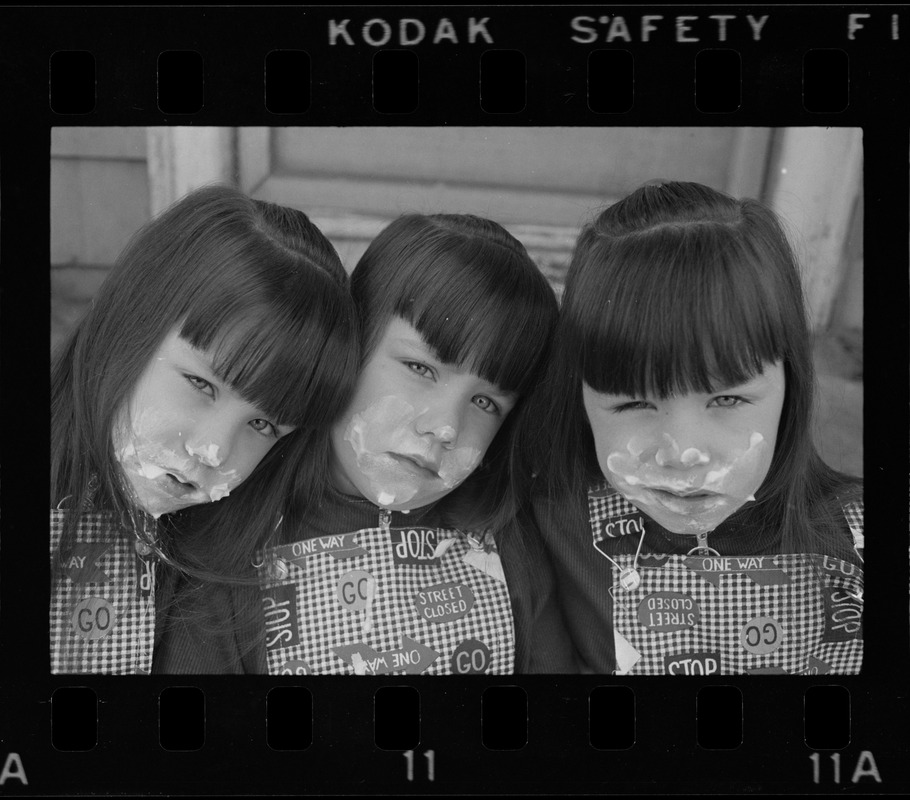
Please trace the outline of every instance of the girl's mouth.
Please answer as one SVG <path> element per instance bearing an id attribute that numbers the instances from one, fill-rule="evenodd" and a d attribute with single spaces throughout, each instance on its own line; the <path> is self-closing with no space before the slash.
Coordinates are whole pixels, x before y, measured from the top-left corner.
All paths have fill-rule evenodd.
<path id="1" fill-rule="evenodd" d="M 155 480 L 156 484 L 166 493 L 178 498 L 182 498 L 198 492 L 199 488 L 193 483 L 185 481 L 173 473 L 167 472 Z"/>
<path id="2" fill-rule="evenodd" d="M 395 461 L 403 466 L 410 471 L 421 477 L 435 479 L 439 478 L 438 472 L 433 469 L 433 465 L 416 456 L 407 455 L 390 452 L 389 454 Z"/>
<path id="3" fill-rule="evenodd" d="M 705 498 L 718 496 L 718 494 L 708 490 L 702 489 L 690 491 L 674 491 L 669 489 L 656 487 L 649 487 L 651 491 L 673 498 L 684 499 Z"/>
<path id="4" fill-rule="evenodd" d="M 650 491 L 657 503 L 674 513 L 686 515 L 697 515 L 711 510 L 721 502 L 723 496 L 717 493 L 704 490 L 682 493 L 659 488 L 651 488 Z"/>

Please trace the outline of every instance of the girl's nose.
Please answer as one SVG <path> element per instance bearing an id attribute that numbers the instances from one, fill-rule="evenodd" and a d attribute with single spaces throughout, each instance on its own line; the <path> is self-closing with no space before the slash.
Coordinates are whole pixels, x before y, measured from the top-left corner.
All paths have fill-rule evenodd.
<path id="1" fill-rule="evenodd" d="M 184 446 L 187 453 L 205 466 L 216 468 L 222 466 L 230 456 L 233 433 L 230 425 L 213 421 L 212 423 L 196 429 L 186 440 Z"/>
<path id="2" fill-rule="evenodd" d="M 681 446 L 671 434 L 664 432 L 662 436 L 662 440 L 658 445 L 654 457 L 657 466 L 681 469 L 686 469 L 697 466 L 702 466 L 710 463 L 711 457 L 707 451 L 695 445 Z"/>
<path id="3" fill-rule="evenodd" d="M 452 406 L 448 404 L 434 408 L 430 408 L 416 419 L 416 429 L 419 435 L 431 435 L 442 444 L 450 446 L 456 442 L 460 423 L 457 412 Z"/>

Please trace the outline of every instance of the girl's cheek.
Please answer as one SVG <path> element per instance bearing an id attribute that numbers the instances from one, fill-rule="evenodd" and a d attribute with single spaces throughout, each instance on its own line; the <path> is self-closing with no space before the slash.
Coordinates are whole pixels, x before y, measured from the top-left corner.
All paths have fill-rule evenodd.
<path id="1" fill-rule="evenodd" d="M 396 396 L 386 396 L 380 398 L 363 410 L 353 415 L 345 430 L 343 439 L 351 445 L 357 471 L 367 479 L 372 500 L 382 507 L 400 506 L 408 503 L 423 492 L 455 489 L 478 467 L 483 455 L 481 450 L 470 447 L 460 447 L 445 451 L 441 456 L 437 479 L 424 480 L 404 468 L 386 453 L 415 454 L 428 455 L 427 444 L 415 432 L 415 421 L 421 412 L 403 398 Z"/>
<path id="2" fill-rule="evenodd" d="M 655 447 L 649 447 L 646 441 L 639 437 L 633 436 L 627 439 L 619 441 L 612 439 L 603 443 L 603 447 L 598 449 L 600 465 L 605 475 L 613 481 L 629 486 L 634 486 L 642 482 L 641 473 L 648 460 L 646 453 L 656 451 Z"/>
<path id="3" fill-rule="evenodd" d="M 120 413 L 113 437 L 115 456 L 123 471 L 128 477 L 132 475 L 152 481 L 166 472 L 165 468 L 180 471 L 198 481 L 198 463 L 186 449 L 183 427 L 192 427 L 192 420 L 178 419 L 172 414 L 166 413 L 156 406 L 137 407 L 133 405 L 129 414 Z"/>
<path id="4" fill-rule="evenodd" d="M 356 454 L 378 450 L 385 451 L 393 448 L 392 444 L 403 439 L 405 433 L 417 418 L 418 411 L 400 396 L 386 396 L 378 399 L 362 411 L 353 415 L 345 431 L 344 440 L 350 442 Z"/>
<path id="5" fill-rule="evenodd" d="M 708 473 L 705 478 L 706 487 L 735 498 L 739 498 L 747 501 L 754 500 L 754 494 L 764 481 L 773 457 L 773 444 L 765 439 L 759 432 L 753 432 L 749 438 L 749 446 L 743 450 L 736 450 L 729 462 Z"/>
<path id="6" fill-rule="evenodd" d="M 171 417 L 155 406 L 145 406 L 131 409 L 131 423 L 134 434 L 138 436 L 152 438 L 160 436 L 168 426 Z"/>
<path id="7" fill-rule="evenodd" d="M 387 507 L 405 504 L 412 500 L 419 492 L 419 481 L 386 453 L 391 452 L 414 452 L 414 445 L 408 445 L 408 440 L 414 437 L 407 434 L 417 415 L 415 408 L 402 398 L 390 395 L 379 398 L 361 411 L 353 414 L 345 430 L 343 440 L 349 443 L 354 457 L 353 467 L 367 482 L 368 488 L 366 492 L 368 499 L 382 507 Z M 366 490 L 367 486 L 362 486 L 361 491 Z"/>
<path id="8" fill-rule="evenodd" d="M 477 468 L 484 454 L 479 450 L 467 447 L 462 447 L 446 452 L 441 459 L 441 466 L 438 474 L 446 488 L 453 489 L 462 483 Z"/>
<path id="9" fill-rule="evenodd" d="M 168 432 L 180 426 L 156 407 L 152 406 L 144 407 L 131 407 L 129 414 L 122 414 L 118 426 L 124 447 L 128 448 L 131 446 L 136 449 L 164 448 L 171 436 Z M 174 430 L 175 438 L 179 438 Z"/>
<path id="10" fill-rule="evenodd" d="M 242 483 L 247 473 L 242 474 L 237 470 L 218 470 L 209 486 L 203 487 L 212 502 L 218 501 L 228 496 L 230 492 Z"/>

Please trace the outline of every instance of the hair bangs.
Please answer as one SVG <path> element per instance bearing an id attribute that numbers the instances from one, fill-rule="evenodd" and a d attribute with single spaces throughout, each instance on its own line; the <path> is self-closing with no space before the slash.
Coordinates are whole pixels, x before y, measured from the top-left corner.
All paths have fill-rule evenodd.
<path id="1" fill-rule="evenodd" d="M 351 276 L 351 291 L 360 312 L 364 336 L 363 358 L 368 358 L 392 317 L 398 316 L 412 325 L 441 360 L 467 369 L 505 391 L 523 394 L 531 387 L 559 313 L 554 293 L 520 242 L 494 221 L 466 214 L 408 215 L 395 219 L 371 242 Z"/>
<path id="2" fill-rule="evenodd" d="M 478 245 L 476 253 L 462 253 L 457 263 L 443 254 L 412 277 L 411 288 L 395 305 L 394 312 L 412 324 L 441 360 L 466 368 L 505 391 L 523 394 L 545 347 L 557 312 L 555 300 L 547 296 L 548 288 L 529 279 L 526 266 L 508 263 L 516 257 L 504 248 L 496 247 L 496 256 L 503 259 L 502 269 L 493 272 L 487 267 L 476 267 L 480 259 L 491 259 Z"/>
<path id="3" fill-rule="evenodd" d="M 605 271 L 588 270 L 580 276 L 565 304 L 568 345 L 563 352 L 576 354 L 583 381 L 596 391 L 621 395 L 666 397 L 695 391 L 707 393 L 742 384 L 763 371 L 766 365 L 785 357 L 788 349 L 782 332 L 787 330 L 774 289 L 726 224 L 701 223 L 648 229 L 646 236 L 632 235 L 610 243 L 599 242 L 589 263 L 601 260 L 609 266 Z"/>
<path id="4" fill-rule="evenodd" d="M 214 373 L 247 401 L 261 409 L 265 415 L 278 424 L 311 428 L 329 423 L 337 410 L 338 384 L 342 377 L 357 368 L 347 362 L 356 362 L 355 337 L 352 321 L 330 295 L 314 291 L 310 297 L 285 297 L 267 304 L 243 302 L 210 303 L 189 313 L 179 334 L 194 347 L 208 352 Z"/>

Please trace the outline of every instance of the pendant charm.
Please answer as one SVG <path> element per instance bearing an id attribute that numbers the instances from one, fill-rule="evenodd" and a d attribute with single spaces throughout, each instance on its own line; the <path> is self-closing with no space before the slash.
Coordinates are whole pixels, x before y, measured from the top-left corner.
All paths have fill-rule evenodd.
<path id="1" fill-rule="evenodd" d="M 687 554 L 689 556 L 694 556 L 708 557 L 712 556 L 719 557 L 720 554 L 716 550 L 709 546 L 707 541 L 708 533 L 706 532 L 702 532 L 695 535 L 697 543 Z"/>
<path id="2" fill-rule="evenodd" d="M 621 588 L 628 591 L 633 591 L 639 587 L 641 583 L 641 578 L 640 574 L 637 570 L 630 567 L 626 567 L 620 572 L 619 579 L 619 583 Z"/>
<path id="3" fill-rule="evenodd" d="M 139 539 L 134 542 L 134 547 L 136 552 L 139 556 L 144 558 L 150 555 L 153 551 L 153 547 L 148 543 Z"/>
<path id="4" fill-rule="evenodd" d="M 271 579 L 276 580 L 284 580 L 290 572 L 286 563 L 283 559 L 277 558 L 270 562 L 268 569 L 268 574 Z"/>

